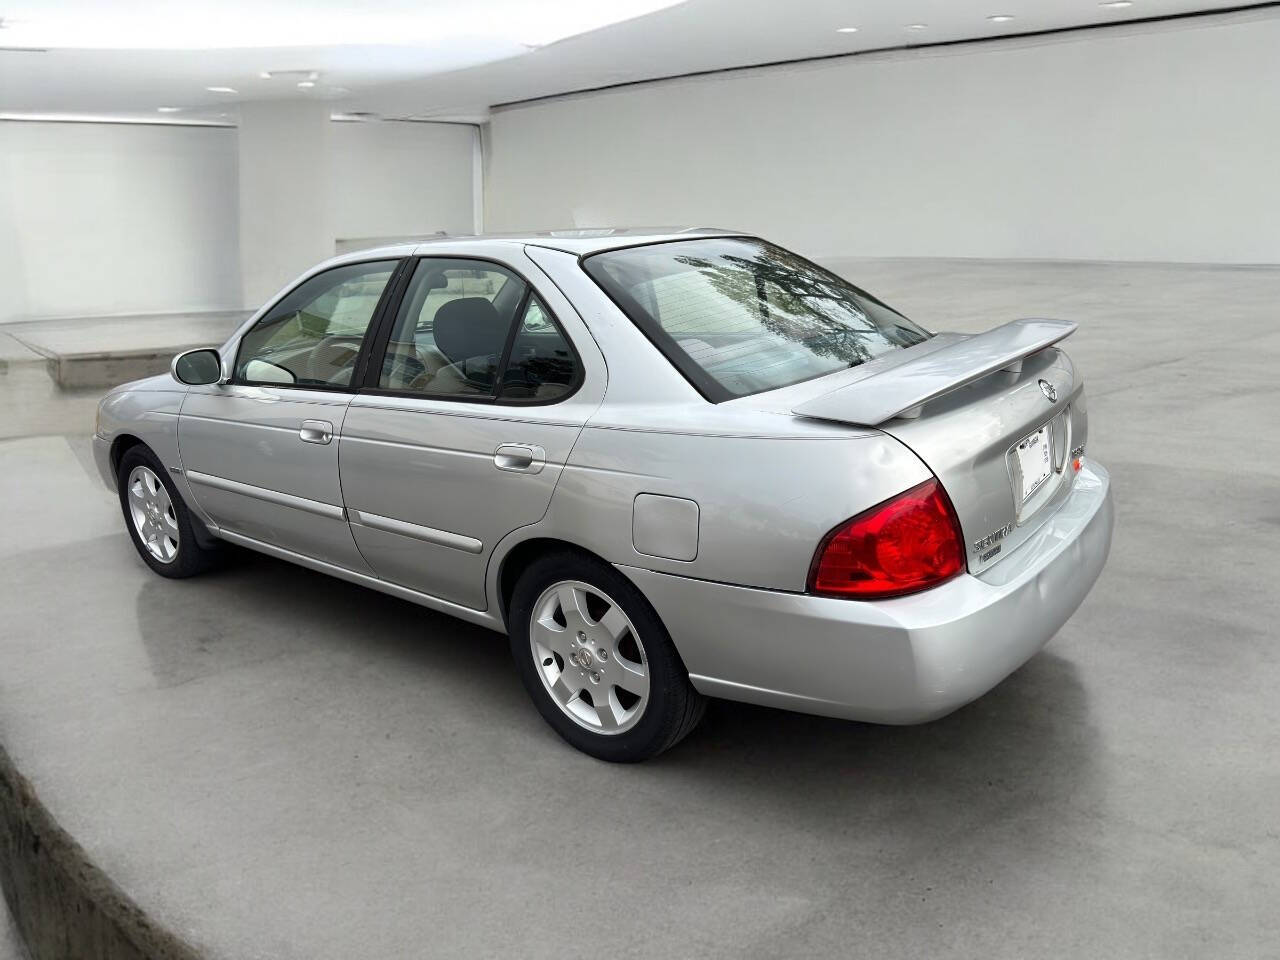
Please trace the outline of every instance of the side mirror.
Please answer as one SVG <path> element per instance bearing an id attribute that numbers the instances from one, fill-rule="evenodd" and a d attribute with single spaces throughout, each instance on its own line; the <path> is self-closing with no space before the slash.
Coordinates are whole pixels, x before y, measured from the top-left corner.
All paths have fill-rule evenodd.
<path id="1" fill-rule="evenodd" d="M 210 348 L 203 348 L 188 351 L 176 356 L 172 362 L 170 371 L 173 377 L 180 382 L 189 385 L 205 385 L 217 383 L 221 378 L 221 359 L 217 350 Z"/>

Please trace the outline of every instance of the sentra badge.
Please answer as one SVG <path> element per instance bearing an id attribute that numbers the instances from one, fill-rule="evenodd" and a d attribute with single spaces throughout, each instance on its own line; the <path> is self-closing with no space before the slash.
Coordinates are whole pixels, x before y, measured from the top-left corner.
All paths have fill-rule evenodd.
<path id="1" fill-rule="evenodd" d="M 1004 539 L 1013 529 L 1013 524 L 1007 524 L 998 528 L 982 538 L 975 540 L 973 544 L 975 551 L 980 552 Z"/>

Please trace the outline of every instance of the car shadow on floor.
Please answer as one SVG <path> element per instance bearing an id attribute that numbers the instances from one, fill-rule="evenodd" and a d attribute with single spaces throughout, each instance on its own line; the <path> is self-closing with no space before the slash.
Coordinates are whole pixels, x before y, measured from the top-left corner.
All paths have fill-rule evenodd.
<path id="1" fill-rule="evenodd" d="M 871 814 L 890 811 L 940 823 L 953 822 L 956 814 L 999 810 L 1002 817 L 1013 817 L 1021 809 L 1091 793 L 1097 786 L 1097 732 L 1089 720 L 1086 694 L 1073 663 L 1049 651 L 1041 652 L 986 695 L 946 717 L 918 726 L 886 726 L 819 717 L 725 701 L 713 701 L 703 724 L 686 742 L 657 762 L 683 777 L 735 786 L 718 794 L 750 792 L 758 803 L 764 793 L 773 796 L 775 808 L 843 820 L 851 805 Z"/>
<path id="2" fill-rule="evenodd" d="M 485 668 L 502 666 L 509 660 L 503 636 L 441 613 L 323 574 L 241 548 L 231 547 L 222 566 L 190 580 L 174 581 L 148 575 L 142 582 L 136 600 L 139 631 L 156 683 L 162 688 L 279 657 L 328 650 L 350 651 L 358 655 L 396 658 L 403 669 L 437 673 L 451 670 L 459 644 L 465 644 L 470 662 L 482 661 Z"/>
<path id="3" fill-rule="evenodd" d="M 863 815 L 914 813 L 914 817 L 953 817 L 959 803 L 974 812 L 998 809 L 1013 816 L 1019 807 L 1074 796 L 1092 788 L 1097 735 L 1089 719 L 1087 696 L 1072 662 L 1048 650 L 1035 657 L 987 695 L 943 719 L 919 726 L 893 727 L 831 719 L 718 700 L 711 701 L 704 721 L 683 744 L 640 767 L 602 767 L 610 781 L 633 777 L 647 783 L 699 790 L 730 808 L 739 803 L 817 822 L 833 816 L 846 823 L 853 805 Z M 429 610 L 268 557 L 239 551 L 227 568 L 194 580 L 177 582 L 146 576 L 135 604 L 142 638 L 157 684 L 171 686 L 278 657 L 329 649 L 339 655 L 385 661 L 400 676 L 420 679 L 424 690 L 449 691 L 451 700 L 484 699 L 490 737 L 515 736 L 552 764 L 578 769 L 601 766 L 561 743 L 533 710 L 510 662 L 506 637 Z"/>

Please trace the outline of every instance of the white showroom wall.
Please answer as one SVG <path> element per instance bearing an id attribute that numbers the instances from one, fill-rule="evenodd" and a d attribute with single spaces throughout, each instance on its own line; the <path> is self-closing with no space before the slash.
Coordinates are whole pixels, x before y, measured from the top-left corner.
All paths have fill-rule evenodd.
<path id="1" fill-rule="evenodd" d="M 328 110 L 313 112 L 314 128 L 288 122 L 290 112 L 246 104 L 245 131 L 227 127 L 109 123 L 0 121 L 0 321 L 75 315 L 101 315 L 253 307 L 306 267 L 334 253 L 337 240 L 474 231 L 475 127 L 460 124 L 328 122 Z M 246 245 L 248 271 L 242 269 L 242 240 Z"/>
<path id="2" fill-rule="evenodd" d="M 348 122 L 329 124 L 331 143 L 330 189 L 334 236 L 339 239 L 425 234 L 434 232 L 469 233 L 475 229 L 473 202 L 473 156 L 477 128 L 468 124 L 407 122 L 360 123 Z"/>
<path id="3" fill-rule="evenodd" d="M 0 122 L 0 320 L 29 317 L 227 307 L 239 304 L 239 279 L 236 258 L 227 254 L 237 243 L 236 177 L 236 132 L 231 128 L 94 123 Z"/>
<path id="4" fill-rule="evenodd" d="M 624 224 L 693 223 L 759 232 L 815 256 L 941 256 L 1237 262 L 1280 262 L 1280 19 L 1270 12 L 1227 18 L 1208 18 L 797 64 L 647 84 L 498 109 L 491 118 L 486 148 L 486 226 L 491 229 Z"/>
<path id="5" fill-rule="evenodd" d="M 313 264 L 333 254 L 327 186 L 329 109 L 322 103 L 261 102 L 241 104 L 238 135 L 239 211 L 238 257 L 242 287 L 242 305 L 251 308 L 261 304 L 283 284 Z"/>
<path id="6" fill-rule="evenodd" d="M 309 266 L 334 254 L 336 241 L 414 236 L 438 232 L 469 233 L 474 231 L 473 188 L 475 128 L 469 125 L 407 122 L 330 122 L 327 104 L 264 102 L 241 104 L 239 138 L 239 254 L 244 307 L 256 307 Z"/>

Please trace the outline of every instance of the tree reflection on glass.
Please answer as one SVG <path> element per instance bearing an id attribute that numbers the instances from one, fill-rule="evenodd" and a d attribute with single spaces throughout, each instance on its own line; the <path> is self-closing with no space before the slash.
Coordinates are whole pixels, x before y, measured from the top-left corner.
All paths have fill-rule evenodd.
<path id="1" fill-rule="evenodd" d="M 867 362 L 885 353 L 925 341 L 929 335 L 892 309 L 832 273 L 780 248 L 749 237 L 707 237 L 611 250 L 584 259 L 584 267 L 689 380 L 715 402 L 801 382 Z"/>
<path id="2" fill-rule="evenodd" d="M 897 346 L 909 346 L 923 338 L 895 325 L 884 328 L 870 318 L 848 285 L 833 275 L 814 269 L 811 264 L 780 248 L 760 244 L 752 256 L 726 254 L 713 258 L 690 255 L 675 256 L 674 261 L 695 269 L 721 295 L 731 299 L 758 316 L 765 329 L 779 338 L 803 345 L 814 353 L 854 366 L 873 358 L 872 344 L 881 345 L 887 334 Z"/>

